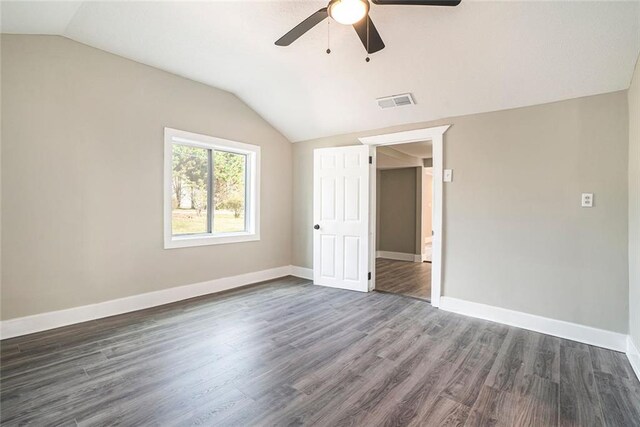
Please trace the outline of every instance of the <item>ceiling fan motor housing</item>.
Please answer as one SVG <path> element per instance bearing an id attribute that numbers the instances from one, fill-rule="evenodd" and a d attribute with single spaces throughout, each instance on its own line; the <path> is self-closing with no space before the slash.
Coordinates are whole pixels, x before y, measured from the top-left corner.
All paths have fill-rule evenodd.
<path id="1" fill-rule="evenodd" d="M 330 0 L 327 6 L 328 15 L 337 22 L 346 25 L 352 25 L 360 21 L 368 15 L 370 8 L 370 4 L 368 0 Z"/>

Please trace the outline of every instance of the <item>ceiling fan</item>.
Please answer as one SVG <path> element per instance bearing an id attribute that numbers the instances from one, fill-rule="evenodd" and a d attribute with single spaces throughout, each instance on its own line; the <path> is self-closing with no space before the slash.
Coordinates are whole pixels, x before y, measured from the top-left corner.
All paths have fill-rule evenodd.
<path id="1" fill-rule="evenodd" d="M 343 25 L 352 25 L 369 54 L 382 50 L 385 46 L 380 35 L 369 16 L 370 5 L 368 0 L 330 0 L 327 6 L 315 12 L 275 42 L 279 46 L 288 46 L 316 25 L 328 17 Z M 457 6 L 462 0 L 370 0 L 377 5 L 409 5 L 432 6 Z M 327 53 L 331 52 L 328 48 Z"/>

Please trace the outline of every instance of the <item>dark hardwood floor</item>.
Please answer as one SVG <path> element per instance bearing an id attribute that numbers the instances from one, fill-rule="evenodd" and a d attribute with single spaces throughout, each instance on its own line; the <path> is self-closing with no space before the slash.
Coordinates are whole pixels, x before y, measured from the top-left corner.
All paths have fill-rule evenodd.
<path id="1" fill-rule="evenodd" d="M 429 301 L 431 296 L 431 263 L 421 262 L 422 263 L 376 258 L 376 290 L 400 294 Z"/>
<path id="2" fill-rule="evenodd" d="M 491 426 L 640 426 L 640 385 L 623 354 L 528 331 L 437 310 L 425 302 L 386 293 L 359 293 L 311 285 L 302 279 L 284 278 L 265 284 L 8 340 L 1 341 L 1 420 L 3 425 L 163 425 L 269 426 L 280 425 L 440 426 L 444 425 Z"/>

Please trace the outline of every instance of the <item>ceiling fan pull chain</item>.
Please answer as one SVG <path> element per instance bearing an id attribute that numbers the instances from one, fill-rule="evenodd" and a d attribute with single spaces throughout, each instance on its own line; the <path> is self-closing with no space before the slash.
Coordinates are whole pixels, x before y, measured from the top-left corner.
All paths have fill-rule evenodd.
<path id="1" fill-rule="evenodd" d="M 370 21 L 368 16 L 369 15 L 365 16 L 366 22 L 367 37 L 366 35 L 367 42 L 367 46 L 366 47 L 367 53 L 368 54 L 370 50 L 369 47 L 369 38 L 370 40 L 369 33 L 369 25 Z M 367 57 L 365 59 L 366 62 L 369 62 L 370 60 L 369 56 L 367 55 Z"/>
<path id="2" fill-rule="evenodd" d="M 330 44 L 330 25 L 331 19 L 327 20 L 327 48 L 326 53 L 329 54 L 331 53 Z"/>

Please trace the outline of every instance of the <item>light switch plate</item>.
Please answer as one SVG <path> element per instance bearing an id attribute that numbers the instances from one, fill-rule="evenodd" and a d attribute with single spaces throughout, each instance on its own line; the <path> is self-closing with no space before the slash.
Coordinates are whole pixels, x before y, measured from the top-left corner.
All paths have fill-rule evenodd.
<path id="1" fill-rule="evenodd" d="M 443 181 L 446 182 L 452 182 L 453 178 L 453 170 L 451 169 L 444 169 L 443 174 Z"/>
<path id="2" fill-rule="evenodd" d="M 582 193 L 581 204 L 582 207 L 593 207 L 593 193 Z"/>

